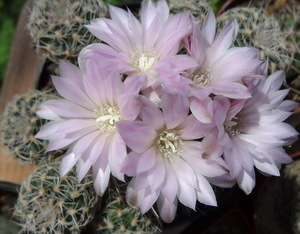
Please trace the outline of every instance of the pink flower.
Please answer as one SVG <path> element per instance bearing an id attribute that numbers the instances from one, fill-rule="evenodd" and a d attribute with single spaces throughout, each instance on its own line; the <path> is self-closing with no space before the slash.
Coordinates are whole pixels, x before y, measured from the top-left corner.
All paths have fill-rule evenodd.
<path id="1" fill-rule="evenodd" d="M 282 164 L 286 164 L 293 161 L 285 152 L 282 147 L 290 144 L 296 139 L 298 134 L 293 127 L 288 124 L 283 122 L 291 113 L 290 112 L 297 104 L 288 100 L 282 101 L 289 90 L 277 90 L 281 87 L 284 77 L 284 71 L 279 71 L 269 76 L 266 80 L 252 79 L 249 83 L 249 90 L 251 91 L 252 97 L 248 99 L 238 100 L 230 100 L 221 96 L 215 97 L 214 120 L 218 127 L 203 139 L 203 148 L 215 147 L 209 153 L 216 154 L 215 157 L 223 153 L 225 161 L 226 161 L 232 178 L 236 178 L 238 185 L 246 194 L 250 193 L 255 185 L 255 175 L 254 166 L 260 171 L 270 175 L 279 176 L 279 169 Z"/>
<path id="2" fill-rule="evenodd" d="M 127 153 L 125 144 L 115 127 L 116 122 L 123 119 L 134 120 L 137 116 L 139 112 L 139 103 L 130 102 L 130 106 L 127 105 L 128 95 L 124 93 L 123 83 L 120 79 L 118 72 L 106 71 L 100 70 L 94 60 L 86 61 L 89 69 L 84 73 L 72 64 L 60 61 L 60 67 L 61 77 L 52 76 L 53 82 L 58 92 L 65 99 L 47 101 L 41 104 L 37 111 L 37 115 L 46 119 L 52 120 L 42 128 L 36 136 L 38 138 L 49 140 L 50 142 L 47 150 L 49 151 L 65 147 L 69 147 L 66 154 L 62 160 L 60 170 L 61 176 L 65 175 L 77 162 L 78 181 L 82 179 L 92 166 L 93 172 L 94 185 L 98 194 L 102 195 L 107 187 L 110 175 L 110 172 L 119 179 L 124 181 L 124 174 L 120 171 L 122 161 Z"/>
<path id="3" fill-rule="evenodd" d="M 175 15 L 169 18 L 169 9 L 165 1 L 160 1 L 155 5 L 149 0 L 141 7 L 141 22 L 138 21 L 128 9 L 128 12 L 113 6 L 109 6 L 111 19 L 101 18 L 93 20 L 90 25 L 86 26 L 95 36 L 108 44 L 93 44 L 83 49 L 79 59 L 80 64 L 84 64 L 85 59 L 92 57 L 97 56 L 106 61 L 106 63 L 102 60 L 102 66 L 115 69 L 118 68 L 120 73 L 124 73 L 128 75 L 126 82 L 134 83 L 138 82 L 140 90 L 153 85 L 160 76 L 162 70 L 174 69 L 177 73 L 197 65 L 188 55 L 176 55 L 181 47 L 181 42 L 182 38 L 190 34 L 191 32 L 190 12 Z M 136 86 L 136 84 L 131 84 L 131 86 Z"/>
<path id="4" fill-rule="evenodd" d="M 205 158 L 205 152 L 200 141 L 193 141 L 205 136 L 214 126 L 213 124 L 202 124 L 192 115 L 188 115 L 189 109 L 189 103 L 186 96 L 179 94 L 164 94 L 162 97 L 162 110 L 156 107 L 151 101 L 146 98 L 141 97 L 143 101 L 140 114 L 141 121 L 136 121 L 122 120 L 116 123 L 118 130 L 128 147 L 132 150 L 124 159 L 122 166 L 122 172 L 129 176 L 133 177 L 128 186 L 127 191 L 127 201 L 132 205 L 140 208 L 142 213 L 148 211 L 157 200 L 160 215 L 165 222 L 170 222 L 174 219 L 176 212 L 178 199 L 184 205 L 194 209 L 197 200 L 205 204 L 215 206 L 217 205 L 215 196 L 209 181 L 214 181 L 217 177 L 217 181 L 225 187 L 232 186 L 232 182 L 227 180 L 227 172 L 222 165 L 225 165 L 221 157 L 214 159 Z"/>
<path id="5" fill-rule="evenodd" d="M 245 99 L 251 96 L 247 88 L 243 82 L 243 78 L 248 77 L 254 77 L 257 75 L 254 71 L 262 62 L 258 57 L 258 49 L 247 47 L 232 47 L 238 31 L 238 25 L 235 20 L 230 23 L 216 36 L 216 20 L 213 12 L 209 10 L 201 28 L 195 20 L 192 22 L 193 32 L 189 38 L 185 38 L 184 43 L 190 56 L 198 63 L 197 67 L 188 70 L 188 78 L 193 82 L 192 86 L 191 110 L 198 120 L 204 122 L 210 122 L 212 118 L 212 105 L 207 97 L 211 94 L 218 95 L 222 95 L 229 98 Z"/>

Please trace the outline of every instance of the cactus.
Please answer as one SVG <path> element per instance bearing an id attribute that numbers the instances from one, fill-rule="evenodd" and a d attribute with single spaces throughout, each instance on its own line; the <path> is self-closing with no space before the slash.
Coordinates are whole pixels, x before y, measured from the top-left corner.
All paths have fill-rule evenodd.
<path id="1" fill-rule="evenodd" d="M 75 171 L 71 170 L 68 174 L 61 178 L 59 172 L 59 164 L 53 164 L 43 165 L 30 175 L 24 182 L 21 187 L 18 200 L 16 205 L 14 214 L 16 218 L 20 220 L 20 224 L 25 232 L 32 232 L 36 234 L 48 233 L 51 234 L 69 234 L 78 233 L 92 220 L 97 206 L 96 205 L 99 199 L 93 187 L 92 175 L 88 173 L 79 184 L 77 180 Z"/>
<path id="2" fill-rule="evenodd" d="M 105 209 L 96 217 L 97 227 L 97 231 L 103 234 L 155 234 L 162 233 L 160 229 L 147 215 L 142 215 L 138 209 L 130 207 L 124 200 L 124 196 L 120 194 L 119 190 L 113 189 L 109 189 L 109 192 L 107 200 L 105 200 Z"/>
<path id="3" fill-rule="evenodd" d="M 189 0 L 185 1 L 177 0 L 168 0 L 168 4 L 170 8 L 170 14 L 172 15 L 190 10 L 191 14 L 196 18 L 200 20 L 202 20 L 204 19 L 208 9 L 210 8 L 210 4 L 207 1 L 203 0 Z"/>
<path id="4" fill-rule="evenodd" d="M 46 153 L 47 141 L 38 139 L 34 137 L 40 129 L 47 121 L 36 116 L 35 112 L 38 105 L 43 101 L 58 98 L 57 96 L 49 91 L 43 91 L 33 90 L 21 95 L 16 95 L 11 102 L 7 104 L 1 119 L 0 125 L 1 133 L 1 143 L 7 145 L 10 150 L 9 154 L 18 159 L 20 162 L 34 164 L 42 164 L 62 155 L 63 150 L 59 150 Z"/>
<path id="5" fill-rule="evenodd" d="M 102 0 L 35 0 L 33 9 L 32 9 L 27 28 L 33 40 L 34 45 L 38 51 L 39 51 L 49 59 L 54 62 L 58 62 L 59 59 L 63 59 L 76 64 L 79 53 L 83 47 L 93 43 L 100 42 L 99 40 L 90 33 L 84 25 L 89 24 L 92 19 L 106 16 L 108 11 L 107 6 Z"/>
<path id="6" fill-rule="evenodd" d="M 288 49 L 290 53 L 292 58 L 292 62 L 286 71 L 287 73 L 286 78 L 285 87 L 290 89 L 289 97 L 294 100 L 300 102 L 300 19 L 299 21 L 300 15 L 300 8 L 299 1 L 294 0 L 290 0 L 280 5 L 280 9 L 273 6 L 267 5 L 263 7 L 267 8 L 270 12 L 271 9 L 274 16 L 278 18 L 282 29 L 285 34 L 288 35 L 287 40 L 289 44 Z"/>
<path id="7" fill-rule="evenodd" d="M 175 15 L 175 14 L 184 12 L 188 10 L 189 10 L 194 17 L 200 20 L 203 20 L 205 17 L 207 11 L 210 7 L 210 3 L 209 3 L 205 0 L 184 0 L 186 1 L 178 0 L 166 0 L 167 4 L 168 3 L 170 10 L 170 16 Z M 157 2 L 159 0 L 153 0 L 153 2 Z M 146 3 L 144 2 L 148 0 L 144 0 L 143 3 Z"/>
<path id="8" fill-rule="evenodd" d="M 291 61 L 290 54 L 288 48 L 288 42 L 286 39 L 287 35 L 283 33 L 277 20 L 273 15 L 267 15 L 265 11 L 261 8 L 247 7 L 237 7 L 229 10 L 225 12 L 217 18 L 218 28 L 220 29 L 227 25 L 230 20 L 234 18 L 238 21 L 239 25 L 239 29 L 236 42 L 236 46 L 253 46 L 261 50 L 260 57 L 264 60 L 269 59 L 270 63 L 269 64 L 270 71 L 273 72 L 280 69 L 286 69 L 290 65 Z"/>

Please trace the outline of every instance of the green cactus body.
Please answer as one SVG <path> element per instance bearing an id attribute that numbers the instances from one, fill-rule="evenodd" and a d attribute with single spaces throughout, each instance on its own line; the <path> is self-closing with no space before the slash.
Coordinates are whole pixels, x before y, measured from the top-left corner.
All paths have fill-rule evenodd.
<path id="1" fill-rule="evenodd" d="M 70 234 L 79 233 L 93 218 L 95 211 L 96 204 L 99 198 L 96 193 L 93 187 L 92 174 L 87 174 L 79 184 L 77 180 L 75 171 L 71 170 L 67 175 L 61 178 L 59 172 L 59 164 L 49 164 L 42 166 L 30 175 L 28 179 L 25 180 L 21 187 L 17 203 L 14 214 L 19 219 L 24 231 L 27 232 L 32 232 L 36 234 L 48 233 L 53 234 Z"/>
<path id="2" fill-rule="evenodd" d="M 28 23 L 27 27 L 30 34 L 33 39 L 34 47 L 52 61 L 57 63 L 60 58 L 76 64 L 79 53 L 83 47 L 93 43 L 100 42 L 99 40 L 90 33 L 84 25 L 89 24 L 92 19 L 106 16 L 108 11 L 107 5 L 101 0 L 35 0 Z"/>
<path id="3" fill-rule="evenodd" d="M 39 104 L 44 101 L 58 98 L 55 94 L 45 91 L 32 90 L 22 95 L 16 95 L 11 102 L 7 104 L 1 119 L 0 128 L 2 132 L 1 135 L 1 143 L 7 145 L 10 150 L 9 154 L 18 159 L 21 163 L 40 164 L 51 161 L 53 159 L 61 155 L 63 151 L 59 150 L 46 153 L 47 141 L 34 138 L 35 136 L 40 129 L 47 121 L 38 117 L 35 112 Z"/>
<path id="4" fill-rule="evenodd" d="M 145 215 L 142 215 L 138 209 L 131 207 L 124 201 L 122 196 L 118 192 L 114 191 L 110 191 L 108 199 L 105 202 L 105 209 L 100 215 L 97 219 L 99 224 L 97 230 L 102 234 L 157 234 L 162 232 L 152 221 L 152 220 Z"/>
<path id="5" fill-rule="evenodd" d="M 239 30 L 237 35 L 236 46 L 253 46 L 257 48 L 261 51 L 259 56 L 264 60 L 269 59 L 270 63 L 269 64 L 270 71 L 273 72 L 280 69 L 285 69 L 291 62 L 290 54 L 287 48 L 288 43 L 286 39 L 287 35 L 282 32 L 280 25 L 276 18 L 272 15 L 267 15 L 265 11 L 260 8 L 248 7 L 237 7 L 228 10 L 221 15 L 217 18 L 218 26 L 219 30 L 229 23 L 231 19 L 236 19 L 239 25 Z"/>

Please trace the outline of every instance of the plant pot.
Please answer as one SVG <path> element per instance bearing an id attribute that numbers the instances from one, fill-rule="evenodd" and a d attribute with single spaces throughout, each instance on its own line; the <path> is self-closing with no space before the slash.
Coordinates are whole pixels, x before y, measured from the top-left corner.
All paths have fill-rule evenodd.
<path id="1" fill-rule="evenodd" d="M 1 234 L 4 234 L 17 233 L 21 228 L 14 223 L 15 222 L 11 221 L 13 214 L 13 209 L 17 200 L 18 196 L 18 191 L 20 187 L 21 186 L 12 183 L 4 182 L 0 182 L 0 228 Z"/>

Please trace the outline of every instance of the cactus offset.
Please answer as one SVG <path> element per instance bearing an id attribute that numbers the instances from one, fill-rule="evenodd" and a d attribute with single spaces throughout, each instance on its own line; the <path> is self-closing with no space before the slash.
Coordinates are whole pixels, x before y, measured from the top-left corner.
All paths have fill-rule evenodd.
<path id="1" fill-rule="evenodd" d="M 89 24 L 92 19 L 106 16 L 108 11 L 107 6 L 102 0 L 35 0 L 33 9 L 32 10 L 27 27 L 30 34 L 33 39 L 34 47 L 52 61 L 57 62 L 60 58 L 76 64 L 79 53 L 83 47 L 93 43 L 99 42 L 99 40 L 90 33 L 84 25 Z"/>
<path id="2" fill-rule="evenodd" d="M 48 233 L 52 234 L 57 233 L 72 234 L 79 233 L 93 218 L 99 197 L 97 196 L 93 186 L 92 176 L 90 173 L 86 175 L 80 183 L 78 183 L 74 170 L 72 170 L 65 176 L 61 179 L 59 172 L 59 164 L 50 164 L 42 166 L 30 175 L 29 178 L 25 180 L 21 187 L 17 203 L 14 214 L 19 219 L 24 231 L 27 232 L 32 232 L 36 234 Z"/>
<path id="3" fill-rule="evenodd" d="M 11 102 L 7 104 L 1 119 L 0 128 L 2 132 L 1 135 L 1 143 L 7 145 L 10 150 L 10 154 L 21 162 L 33 164 L 42 164 L 48 162 L 61 155 L 63 151 L 59 150 L 46 153 L 47 141 L 34 138 L 35 136 L 40 129 L 47 121 L 38 117 L 35 113 L 37 106 L 43 101 L 59 98 L 55 94 L 45 91 L 32 90 L 22 95 L 16 95 Z"/>

